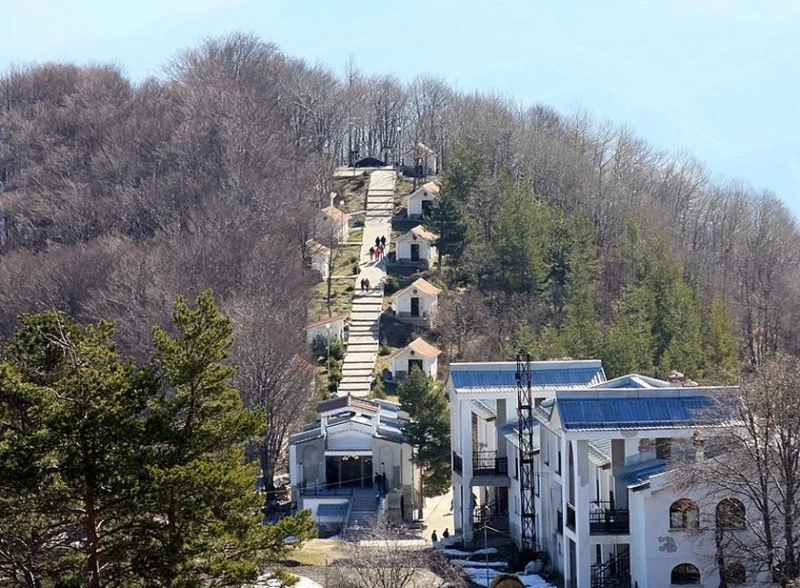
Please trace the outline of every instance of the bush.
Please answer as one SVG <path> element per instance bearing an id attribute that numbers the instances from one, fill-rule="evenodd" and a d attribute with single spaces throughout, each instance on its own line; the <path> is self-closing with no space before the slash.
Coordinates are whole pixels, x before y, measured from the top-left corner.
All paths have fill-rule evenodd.
<path id="1" fill-rule="evenodd" d="M 381 377 L 377 376 L 373 381 L 371 385 L 370 397 L 380 399 L 386 399 L 387 395 L 385 391 L 383 381 Z"/>
<path id="2" fill-rule="evenodd" d="M 365 223 L 365 220 L 363 216 L 358 216 L 353 219 L 351 226 L 354 228 L 357 228 L 364 227 Z"/>
<path id="3" fill-rule="evenodd" d="M 386 341 L 384 338 L 381 338 L 379 346 L 379 355 L 384 356 L 388 355 L 392 352 Z"/>
<path id="4" fill-rule="evenodd" d="M 346 351 L 346 347 L 343 341 L 338 339 L 336 339 L 331 342 L 329 346 L 330 356 L 332 360 L 340 361 L 344 358 Z"/>

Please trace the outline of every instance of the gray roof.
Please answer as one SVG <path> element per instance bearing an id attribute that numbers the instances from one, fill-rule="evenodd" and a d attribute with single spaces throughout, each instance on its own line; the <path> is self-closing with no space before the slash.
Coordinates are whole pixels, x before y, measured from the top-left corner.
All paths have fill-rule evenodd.
<path id="1" fill-rule="evenodd" d="M 600 360 L 560 360 L 552 361 L 531 362 L 531 385 L 533 390 L 540 391 L 567 388 L 571 389 L 585 387 L 604 382 L 605 377 Z M 483 363 L 450 363 L 450 381 L 457 392 L 474 394 L 504 392 L 514 392 L 517 388 L 516 373 L 517 367 L 516 362 L 487 362 Z"/>

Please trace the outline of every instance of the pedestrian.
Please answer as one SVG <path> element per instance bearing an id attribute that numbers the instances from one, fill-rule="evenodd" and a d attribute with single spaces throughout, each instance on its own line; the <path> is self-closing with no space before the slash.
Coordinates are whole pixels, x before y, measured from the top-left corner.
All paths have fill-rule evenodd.
<path id="1" fill-rule="evenodd" d="M 381 250 L 382 249 L 384 249 L 386 244 L 386 240 L 385 236 L 381 236 L 380 241 Z"/>
<path id="2" fill-rule="evenodd" d="M 375 254 L 375 249 L 374 247 L 370 247 L 369 251 L 370 261 L 372 261 Z"/>
<path id="3" fill-rule="evenodd" d="M 369 279 L 365 279 L 365 290 L 369 290 L 371 288 Z"/>
<path id="4" fill-rule="evenodd" d="M 431 537 L 431 541 L 433 545 L 436 545 L 438 542 L 438 537 L 436 531 L 437 530 L 434 530 Z"/>
<path id="5" fill-rule="evenodd" d="M 379 247 L 378 246 L 375 250 L 375 257 L 376 261 L 379 260 L 380 260 L 382 252 L 381 248 Z"/>
<path id="6" fill-rule="evenodd" d="M 360 283 L 361 290 L 362 292 L 366 290 L 366 280 L 364 279 L 362 279 Z"/>
<path id="7" fill-rule="evenodd" d="M 376 237 L 375 242 L 375 247 L 378 248 L 381 246 L 381 241 L 380 237 Z"/>
<path id="8" fill-rule="evenodd" d="M 448 528 L 446 528 L 443 533 L 442 535 L 443 539 L 448 539 L 450 535 L 449 532 Z"/>

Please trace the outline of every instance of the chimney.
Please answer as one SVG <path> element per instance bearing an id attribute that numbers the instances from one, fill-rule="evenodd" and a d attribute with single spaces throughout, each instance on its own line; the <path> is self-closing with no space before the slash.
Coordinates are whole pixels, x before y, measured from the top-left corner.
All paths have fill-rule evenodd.
<path id="1" fill-rule="evenodd" d="M 667 379 L 670 383 L 683 385 L 685 378 L 684 374 L 678 371 L 673 369 L 668 373 Z"/>

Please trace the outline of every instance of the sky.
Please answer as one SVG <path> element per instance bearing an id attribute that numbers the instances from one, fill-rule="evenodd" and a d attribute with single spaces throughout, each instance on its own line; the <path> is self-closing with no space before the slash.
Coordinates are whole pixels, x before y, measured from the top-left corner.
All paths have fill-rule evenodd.
<path id="1" fill-rule="evenodd" d="M 591 112 L 596 119 L 622 123 L 653 145 L 674 152 L 687 151 L 706 163 L 715 180 L 739 179 L 759 190 L 773 191 L 800 219 L 800 2 L 791 0 L 404 0 L 362 2 L 323 0 L 0 0 L 5 22 L 0 40 L 0 70 L 12 65 L 46 61 L 115 62 L 134 80 L 161 74 L 163 65 L 182 49 L 195 45 L 203 38 L 237 31 L 252 32 L 278 45 L 286 53 L 342 71 L 350 55 L 366 73 L 391 73 L 406 81 L 422 73 L 440 74 L 458 89 L 491 91 L 511 97 L 523 104 L 544 103 L 566 114 L 579 110 Z"/>

